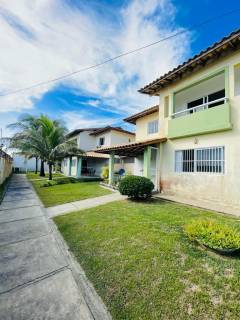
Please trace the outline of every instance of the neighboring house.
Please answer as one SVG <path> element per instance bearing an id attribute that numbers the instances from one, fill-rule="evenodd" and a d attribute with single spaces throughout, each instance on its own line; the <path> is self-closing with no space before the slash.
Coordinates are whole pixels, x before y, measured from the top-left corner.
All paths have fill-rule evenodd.
<path id="1" fill-rule="evenodd" d="M 11 138 L 7 137 L 3 137 L 4 138 L 1 138 L 0 146 L 1 145 L 3 150 L 9 154 L 10 154 L 13 160 L 12 163 L 12 168 L 13 172 L 22 172 L 35 171 L 36 163 L 35 158 L 28 159 L 28 158 L 23 155 L 21 155 L 19 154 L 19 150 L 10 147 Z M 48 167 L 45 163 L 45 170 L 46 172 L 48 171 Z M 40 160 L 39 162 L 39 169 L 40 167 Z"/>
<path id="2" fill-rule="evenodd" d="M 73 157 L 65 158 L 62 162 L 62 171 L 65 175 L 70 176 L 78 176 L 76 177 L 85 176 L 100 176 L 102 167 L 108 166 L 109 158 L 109 154 L 99 154 L 90 150 L 99 149 L 121 143 L 128 144 L 135 140 L 135 134 L 131 132 L 125 130 L 119 127 L 115 127 L 107 126 L 108 127 L 100 128 L 76 129 L 68 134 L 67 137 L 70 141 L 75 140 L 79 148 L 85 152 L 84 156 L 77 157 Z M 119 158 L 115 158 L 115 169 L 118 170 L 123 167 L 127 171 L 129 171 L 130 166 L 133 171 L 134 158 L 130 159 L 127 157 L 120 162 Z"/>
<path id="3" fill-rule="evenodd" d="M 107 148 L 95 152 L 101 152 L 110 154 L 110 184 L 112 180 L 112 172 L 114 155 L 123 156 L 135 156 L 135 174 L 147 176 L 155 183 L 155 189 L 168 194 L 181 196 L 185 198 L 195 198 L 221 202 L 222 204 L 239 205 L 240 201 L 239 193 L 240 187 L 240 149 L 239 145 L 240 137 L 240 29 L 213 45 L 138 91 L 144 94 L 159 96 L 159 105 L 127 118 L 125 121 L 136 124 L 136 142 L 129 145 L 124 145 Z"/>

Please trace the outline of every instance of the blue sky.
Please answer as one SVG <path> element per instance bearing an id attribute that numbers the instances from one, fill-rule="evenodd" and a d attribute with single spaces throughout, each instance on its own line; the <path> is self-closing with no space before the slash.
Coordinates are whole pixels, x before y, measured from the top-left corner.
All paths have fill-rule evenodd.
<path id="1" fill-rule="evenodd" d="M 64 120 L 69 129 L 84 127 L 103 126 L 108 124 L 119 125 L 129 129 L 128 125 L 122 122 L 122 118 L 157 103 L 157 99 L 140 94 L 136 91 L 146 84 L 239 27 L 240 11 L 212 22 L 199 28 L 192 29 L 192 26 L 212 17 L 240 7 L 237 1 L 215 1 L 139 0 L 124 1 L 58 0 L 41 0 L 34 2 L 14 0 L 10 2 L 6 0 L 0 3 L 0 38 L 1 42 L 0 61 L 0 92 L 4 93 L 59 76 L 66 73 L 97 63 L 123 52 L 131 50 L 181 30 L 186 30 L 185 34 L 130 56 L 122 58 L 99 69 L 85 72 L 60 82 L 43 86 L 6 97 L 0 97 L 0 122 L 4 135 L 10 134 L 6 126 L 17 119 L 23 113 L 37 114 L 42 113 Z"/>

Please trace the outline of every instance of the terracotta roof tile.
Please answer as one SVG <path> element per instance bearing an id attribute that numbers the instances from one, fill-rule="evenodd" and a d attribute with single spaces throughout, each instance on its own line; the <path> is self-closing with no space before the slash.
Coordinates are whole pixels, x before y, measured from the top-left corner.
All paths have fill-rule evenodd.
<path id="1" fill-rule="evenodd" d="M 220 58 L 224 54 L 229 54 L 229 53 L 240 49 L 240 28 L 220 40 L 194 56 L 167 73 L 166 73 L 159 78 L 137 91 L 141 93 L 152 95 L 156 95 L 159 91 L 159 90 L 180 79 L 184 75 L 188 74 L 189 71 L 194 72 L 195 70 L 199 70 L 199 68 L 204 67 L 207 62 L 215 61 L 215 60 Z"/>

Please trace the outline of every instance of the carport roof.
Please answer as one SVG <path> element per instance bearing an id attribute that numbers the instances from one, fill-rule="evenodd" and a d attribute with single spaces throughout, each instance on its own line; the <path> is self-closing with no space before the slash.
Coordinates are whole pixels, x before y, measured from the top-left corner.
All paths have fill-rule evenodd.
<path id="1" fill-rule="evenodd" d="M 108 159 L 109 157 L 109 155 L 107 154 L 103 154 L 97 153 L 93 151 L 90 151 L 86 152 L 83 156 L 83 157 L 90 158 L 104 158 Z"/>
<path id="2" fill-rule="evenodd" d="M 124 156 L 134 157 L 144 152 L 144 147 L 148 145 L 152 145 L 164 142 L 168 141 L 166 140 L 168 139 L 164 137 L 164 138 L 149 140 L 137 142 L 126 144 L 111 146 L 112 147 L 101 148 L 94 150 L 94 152 L 99 153 L 109 154 L 113 152 L 114 152 L 115 155 Z"/>

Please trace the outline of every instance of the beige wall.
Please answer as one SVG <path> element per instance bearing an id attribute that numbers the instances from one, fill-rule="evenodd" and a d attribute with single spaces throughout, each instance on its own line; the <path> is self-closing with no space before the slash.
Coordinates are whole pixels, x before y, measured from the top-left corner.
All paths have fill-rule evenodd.
<path id="1" fill-rule="evenodd" d="M 160 98 L 160 106 L 159 119 L 165 129 L 165 133 L 167 136 L 167 123 L 168 119 L 165 119 L 163 115 L 163 103 L 165 95 L 169 95 L 171 101 L 172 93 L 214 72 L 226 66 L 229 66 L 229 95 L 231 107 L 231 119 L 233 126 L 232 130 L 225 132 L 210 134 L 170 140 L 163 144 L 161 171 L 161 186 L 163 191 L 167 194 L 171 194 L 199 200 L 204 199 L 218 202 L 229 205 L 240 205 L 240 167 L 239 163 L 240 155 L 240 149 L 239 145 L 240 139 L 240 96 L 234 96 L 234 65 L 240 63 L 240 53 L 237 53 L 201 71 L 171 87 L 162 90 Z M 174 173 L 174 151 L 178 149 L 183 149 L 207 147 L 212 147 L 216 146 L 225 146 L 225 174 L 197 173 Z"/>
<path id="2" fill-rule="evenodd" d="M 159 118 L 159 114 L 160 113 L 156 112 L 154 113 L 138 119 L 136 122 L 136 141 L 152 140 L 158 138 L 159 136 L 159 132 L 154 134 L 148 134 L 148 123 L 151 121 L 158 120 Z"/>
<path id="3" fill-rule="evenodd" d="M 187 138 L 181 138 L 172 140 L 168 140 L 162 145 L 160 171 L 160 185 L 164 193 L 180 196 L 187 198 L 203 199 L 215 201 L 228 205 L 240 206 L 240 109 L 240 96 L 234 96 L 234 65 L 240 64 L 240 51 L 228 57 L 220 60 L 189 76 L 173 85 L 161 90 L 159 101 L 159 112 L 139 119 L 136 124 L 136 140 L 139 141 L 154 138 L 167 137 L 168 131 L 168 121 L 171 115 L 173 102 L 173 93 L 198 81 L 220 70 L 225 67 L 229 67 L 229 96 L 231 108 L 231 120 L 233 125 L 233 129 L 225 132 L 202 135 L 198 135 Z M 178 149 L 185 149 L 207 147 L 212 147 L 216 146 L 225 146 L 225 174 L 197 173 L 174 173 L 174 152 Z M 147 123 L 155 119 L 159 116 L 159 133 L 151 136 L 147 135 Z M 169 95 L 170 108 L 169 113 L 169 117 L 164 118 L 164 97 Z"/>
<path id="4" fill-rule="evenodd" d="M 0 157 L 0 185 L 5 181 L 7 177 L 9 177 L 12 171 L 12 160 L 11 162 L 9 158 L 7 158 L 1 157 L 1 154 Z"/>

